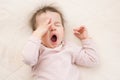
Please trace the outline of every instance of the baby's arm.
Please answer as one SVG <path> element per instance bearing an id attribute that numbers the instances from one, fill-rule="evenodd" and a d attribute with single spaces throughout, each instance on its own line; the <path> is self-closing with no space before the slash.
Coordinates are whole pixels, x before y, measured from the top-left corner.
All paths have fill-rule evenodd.
<path id="1" fill-rule="evenodd" d="M 37 28 L 32 34 L 32 35 L 25 46 L 23 51 L 23 55 L 25 63 L 32 66 L 36 64 L 38 60 L 38 58 L 40 54 L 39 55 L 40 50 L 42 37 L 43 37 L 46 32 L 47 32 L 51 25 L 51 20 L 49 19 L 48 18 L 45 22 L 40 24 L 38 22 L 36 28 Z"/>
<path id="2" fill-rule="evenodd" d="M 34 36 L 31 36 L 24 48 L 23 53 L 24 62 L 29 65 L 32 66 L 36 64 L 38 60 L 39 52 L 40 47 L 41 43 L 41 41 L 39 40 L 40 39 Z"/>
<path id="3" fill-rule="evenodd" d="M 98 64 L 99 60 L 98 62 L 98 56 L 96 52 L 96 49 L 95 44 L 92 40 L 88 35 L 88 33 L 85 27 L 83 26 L 79 27 L 81 28 L 74 29 L 74 33 L 76 37 L 77 37 L 81 40 L 82 44 L 82 48 L 78 47 L 76 51 L 76 54 L 74 58 L 74 63 L 78 65 L 87 66 L 88 67 L 93 66 L 97 64 Z"/>

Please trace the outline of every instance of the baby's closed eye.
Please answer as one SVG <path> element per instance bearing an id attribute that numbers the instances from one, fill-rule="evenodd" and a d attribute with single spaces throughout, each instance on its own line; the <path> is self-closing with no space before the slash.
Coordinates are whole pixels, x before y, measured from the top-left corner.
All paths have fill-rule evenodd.
<path id="1" fill-rule="evenodd" d="M 56 22 L 55 25 L 57 27 L 61 27 L 63 25 L 59 22 Z"/>

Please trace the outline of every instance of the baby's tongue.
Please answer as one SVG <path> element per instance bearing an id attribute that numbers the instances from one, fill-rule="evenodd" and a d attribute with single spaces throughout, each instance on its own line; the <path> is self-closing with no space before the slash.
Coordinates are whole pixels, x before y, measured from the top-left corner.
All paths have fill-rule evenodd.
<path id="1" fill-rule="evenodd" d="M 57 40 L 57 36 L 55 35 L 54 34 L 51 38 L 52 43 L 53 42 L 56 42 Z"/>

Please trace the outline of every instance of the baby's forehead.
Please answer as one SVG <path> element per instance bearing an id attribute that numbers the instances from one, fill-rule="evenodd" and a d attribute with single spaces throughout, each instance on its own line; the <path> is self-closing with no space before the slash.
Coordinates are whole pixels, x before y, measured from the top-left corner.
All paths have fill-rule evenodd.
<path id="1" fill-rule="evenodd" d="M 61 18 L 59 13 L 55 12 L 52 12 L 48 11 L 43 13 L 42 13 L 36 16 L 36 20 L 38 21 L 42 21 L 42 22 L 49 19 L 52 19 L 52 21 L 61 21 Z"/>

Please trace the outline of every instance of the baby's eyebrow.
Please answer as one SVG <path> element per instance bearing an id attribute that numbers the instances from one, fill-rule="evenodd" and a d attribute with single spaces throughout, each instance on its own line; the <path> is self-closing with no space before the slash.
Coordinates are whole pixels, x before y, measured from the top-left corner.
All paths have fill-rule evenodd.
<path id="1" fill-rule="evenodd" d="M 59 21 L 55 22 L 55 24 L 62 24 L 60 23 L 62 22 Z"/>

